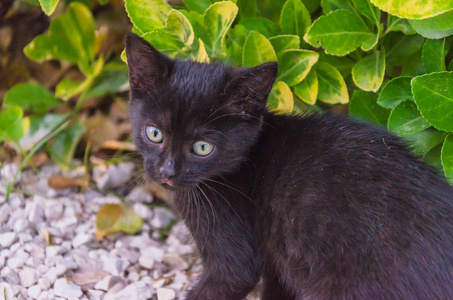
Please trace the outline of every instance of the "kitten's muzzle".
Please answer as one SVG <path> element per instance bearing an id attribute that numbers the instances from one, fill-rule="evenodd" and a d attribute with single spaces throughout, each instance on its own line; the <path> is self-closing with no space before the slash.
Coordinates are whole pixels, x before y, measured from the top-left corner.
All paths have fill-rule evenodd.
<path id="1" fill-rule="evenodd" d="M 167 180 L 175 176 L 175 163 L 173 159 L 169 159 L 165 161 L 159 169 L 160 174 L 163 179 L 166 180 L 167 178 Z"/>

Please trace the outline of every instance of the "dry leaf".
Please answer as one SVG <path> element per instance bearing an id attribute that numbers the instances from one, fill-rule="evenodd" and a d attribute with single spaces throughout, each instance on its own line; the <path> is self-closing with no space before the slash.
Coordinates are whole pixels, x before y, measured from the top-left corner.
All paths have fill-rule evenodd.
<path id="1" fill-rule="evenodd" d="M 50 160 L 47 154 L 43 152 L 40 153 L 36 154 L 31 157 L 30 161 L 35 167 L 39 167 L 43 165 Z M 29 165 L 28 163 L 27 165 Z"/>
<path id="2" fill-rule="evenodd" d="M 133 143 L 129 142 L 123 142 L 115 140 L 108 140 L 102 144 L 100 148 L 103 150 L 118 150 L 129 151 L 131 152 L 136 151 L 136 147 Z"/>
<path id="3" fill-rule="evenodd" d="M 106 276 L 110 274 L 103 272 L 79 272 L 67 277 L 69 278 L 69 280 L 80 286 L 92 284 L 95 284 L 101 280 Z"/>
<path id="4" fill-rule="evenodd" d="M 155 182 L 147 182 L 144 187 L 149 193 L 158 198 L 170 204 L 171 204 L 172 198 L 173 193 L 170 190 L 166 189 L 157 183 Z"/>
<path id="5" fill-rule="evenodd" d="M 96 215 L 96 237 L 98 240 L 102 239 L 105 235 L 115 233 L 119 231 L 122 231 L 130 234 L 134 234 L 141 229 L 143 221 L 134 211 L 132 208 L 124 204 L 108 204 L 101 207 Z"/>
<path id="6" fill-rule="evenodd" d="M 51 243 L 51 236 L 47 229 L 43 228 L 39 228 L 39 231 L 43 237 L 47 245 L 50 245 Z"/>
<path id="7" fill-rule="evenodd" d="M 84 179 L 76 178 L 71 178 L 63 176 L 57 175 L 52 175 L 48 180 L 48 185 L 53 189 L 57 190 L 59 189 L 63 189 L 71 187 L 81 187 L 86 186 L 86 182 Z"/>

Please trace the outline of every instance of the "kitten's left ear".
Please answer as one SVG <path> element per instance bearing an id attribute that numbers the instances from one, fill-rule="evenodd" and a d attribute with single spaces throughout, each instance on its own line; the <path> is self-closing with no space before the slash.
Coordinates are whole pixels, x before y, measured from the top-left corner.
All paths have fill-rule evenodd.
<path id="1" fill-rule="evenodd" d="M 146 89 L 158 86 L 170 74 L 174 64 L 174 61 L 158 51 L 145 40 L 137 35 L 129 33 L 126 38 L 126 52 L 129 71 L 129 77 L 131 88 L 140 87 Z"/>
<path id="2" fill-rule="evenodd" d="M 235 76 L 228 84 L 225 90 L 226 94 L 230 97 L 230 109 L 245 116 L 259 116 L 264 110 L 266 105 L 267 99 L 277 75 L 278 71 L 278 64 L 275 62 L 268 62 L 252 68 L 248 68 Z"/>

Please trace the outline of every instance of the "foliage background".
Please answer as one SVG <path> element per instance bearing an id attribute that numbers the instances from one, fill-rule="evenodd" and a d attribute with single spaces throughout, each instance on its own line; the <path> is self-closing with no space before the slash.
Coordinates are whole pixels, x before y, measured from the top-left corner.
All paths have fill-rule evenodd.
<path id="1" fill-rule="evenodd" d="M 69 169 L 84 162 L 87 168 L 98 160 L 115 161 L 121 153 L 133 152 L 134 148 L 128 139 L 129 127 L 126 114 L 127 84 L 127 66 L 124 62 L 124 35 L 130 31 L 139 34 L 157 48 L 171 57 L 207 62 L 219 60 L 238 66 L 254 66 L 267 61 L 278 61 L 280 70 L 268 102 L 269 109 L 284 113 L 329 110 L 333 113 L 347 114 L 387 128 L 411 143 L 414 151 L 428 163 L 436 167 L 453 183 L 453 0 L 402 1 L 378 0 L 186 0 L 168 3 L 161 0 L 64 0 L 6 0 L 0 5 L 0 98 L 2 102 L 0 125 L 1 161 L 16 160 L 21 164 L 18 173 L 27 165 L 39 165 L 39 157 L 49 157 L 63 169 Z"/>

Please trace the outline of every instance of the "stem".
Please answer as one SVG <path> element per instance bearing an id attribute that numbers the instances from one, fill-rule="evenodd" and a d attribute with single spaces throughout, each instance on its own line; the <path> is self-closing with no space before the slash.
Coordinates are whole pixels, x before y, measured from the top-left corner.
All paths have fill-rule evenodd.
<path id="1" fill-rule="evenodd" d="M 9 185 L 8 183 L 6 194 L 6 202 L 7 200 L 8 202 L 10 193 L 14 186 L 17 181 L 17 178 L 22 171 L 25 165 L 30 159 L 34 153 L 40 149 L 44 144 L 59 133 L 66 127 L 67 123 L 67 121 L 76 113 L 74 112 L 68 115 L 65 119 L 61 121 L 56 129 L 44 137 L 34 146 L 23 160 L 20 165 L 18 169 L 18 170 L 14 176 L 13 180 Z"/>

